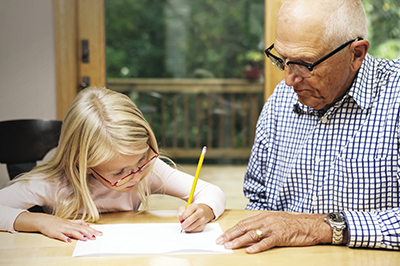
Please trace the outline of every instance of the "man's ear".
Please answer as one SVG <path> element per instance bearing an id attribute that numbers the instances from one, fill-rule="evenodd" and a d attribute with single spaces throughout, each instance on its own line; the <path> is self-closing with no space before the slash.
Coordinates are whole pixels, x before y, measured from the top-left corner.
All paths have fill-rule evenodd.
<path id="1" fill-rule="evenodd" d="M 369 48 L 369 42 L 366 40 L 360 40 L 351 44 L 350 50 L 351 48 L 352 50 L 353 56 L 351 64 L 351 70 L 356 72 L 357 71 L 358 71 L 366 55 Z"/>

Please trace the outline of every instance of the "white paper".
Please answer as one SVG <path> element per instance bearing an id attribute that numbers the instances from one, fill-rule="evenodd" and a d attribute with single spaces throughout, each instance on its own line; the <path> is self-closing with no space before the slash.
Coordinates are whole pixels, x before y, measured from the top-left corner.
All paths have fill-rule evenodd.
<path id="1" fill-rule="evenodd" d="M 189 233 L 181 232 L 181 227 L 179 223 L 147 223 L 145 224 L 116 224 L 90 225 L 94 228 L 103 232 L 103 236 L 97 236 L 96 240 L 78 241 L 72 256 L 95 256 L 112 255 L 135 254 L 193 254 L 216 253 L 232 253 L 232 250 L 226 249 L 221 245 L 217 245 L 215 241 L 223 232 L 219 224 L 215 223 L 207 224 L 204 232 L 194 233 Z"/>

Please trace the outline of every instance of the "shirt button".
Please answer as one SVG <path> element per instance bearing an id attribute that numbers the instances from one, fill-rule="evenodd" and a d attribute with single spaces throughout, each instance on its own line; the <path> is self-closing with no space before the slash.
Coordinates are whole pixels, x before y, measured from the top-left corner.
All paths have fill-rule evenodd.
<path id="1" fill-rule="evenodd" d="M 324 116 L 321 120 L 322 123 L 327 123 L 328 121 L 329 120 L 325 117 Z"/>
<path id="2" fill-rule="evenodd" d="M 320 163 L 321 159 L 322 158 L 316 157 L 315 160 L 316 163 Z"/>
<path id="3" fill-rule="evenodd" d="M 312 195 L 312 200 L 315 201 L 319 198 L 318 197 L 314 195 L 313 197 Z"/>

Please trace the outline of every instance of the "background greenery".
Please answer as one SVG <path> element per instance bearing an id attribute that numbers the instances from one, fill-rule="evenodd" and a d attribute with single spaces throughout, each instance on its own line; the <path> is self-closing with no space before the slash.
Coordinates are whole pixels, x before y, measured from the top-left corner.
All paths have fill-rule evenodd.
<path id="1" fill-rule="evenodd" d="M 162 0 L 105 0 L 106 25 L 106 65 L 108 78 L 117 77 L 169 77 L 165 70 L 164 64 L 165 50 L 162 49 L 165 36 L 164 25 L 163 7 L 166 1 Z"/>
<path id="2" fill-rule="evenodd" d="M 181 19 L 185 25 L 187 34 L 182 55 L 186 64 L 186 75 L 182 78 L 200 77 L 231 78 L 243 78 L 243 70 L 248 64 L 250 59 L 264 61 L 263 52 L 264 45 L 263 40 L 264 0 L 193 0 L 184 2 L 189 3 L 189 15 L 180 18 L 177 11 L 175 19 Z M 166 9 L 175 9 L 171 5 L 172 0 L 105 0 L 106 18 L 107 76 L 111 78 L 121 77 L 132 78 L 171 78 L 175 76 L 166 67 L 167 50 L 165 42 L 166 38 Z M 367 14 L 369 25 L 369 40 L 371 44 L 369 52 L 376 57 L 399 58 L 400 44 L 400 0 L 362 0 Z"/>
<path id="3" fill-rule="evenodd" d="M 201 77 L 232 78 L 243 78 L 243 71 L 249 59 L 263 60 L 263 45 L 264 0 L 187 0 L 189 7 L 189 15 L 179 17 L 181 13 L 177 11 L 174 19 L 181 19 L 185 25 L 185 30 L 187 34 L 187 41 L 184 45 L 183 56 L 187 66 L 186 75 L 182 78 Z M 107 77 L 112 78 L 122 77 L 131 78 L 158 78 L 173 77 L 172 72 L 167 70 L 166 63 L 167 52 L 166 43 L 166 8 L 173 11 L 175 7 L 170 4 L 174 1 L 160 0 L 105 0 L 106 17 Z"/>
<path id="4" fill-rule="evenodd" d="M 400 57 L 400 0 L 362 0 L 367 15 L 368 23 L 369 35 L 368 39 L 370 43 L 369 53 L 376 57 L 382 58 L 397 59 Z"/>

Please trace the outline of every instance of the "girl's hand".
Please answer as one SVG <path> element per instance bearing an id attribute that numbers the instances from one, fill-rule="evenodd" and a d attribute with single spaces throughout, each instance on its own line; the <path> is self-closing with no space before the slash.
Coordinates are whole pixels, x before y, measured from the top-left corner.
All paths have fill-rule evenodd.
<path id="1" fill-rule="evenodd" d="M 215 216 L 212 210 L 208 205 L 202 204 L 191 204 L 186 210 L 186 206 L 181 206 L 178 210 L 177 216 L 179 221 L 181 221 L 181 225 L 182 229 L 186 232 L 200 232 L 204 230 L 205 226 L 209 221 L 213 220 Z"/>
<path id="2" fill-rule="evenodd" d="M 58 239 L 65 242 L 71 242 L 71 238 L 85 241 L 88 239 L 94 240 L 98 236 L 102 235 L 103 233 L 90 227 L 87 223 L 82 220 L 69 220 L 51 215 L 47 214 L 23 212 L 17 218 L 14 225 L 15 230 L 20 231 L 24 231 L 29 232 L 38 231 L 47 236 L 51 238 Z"/>

